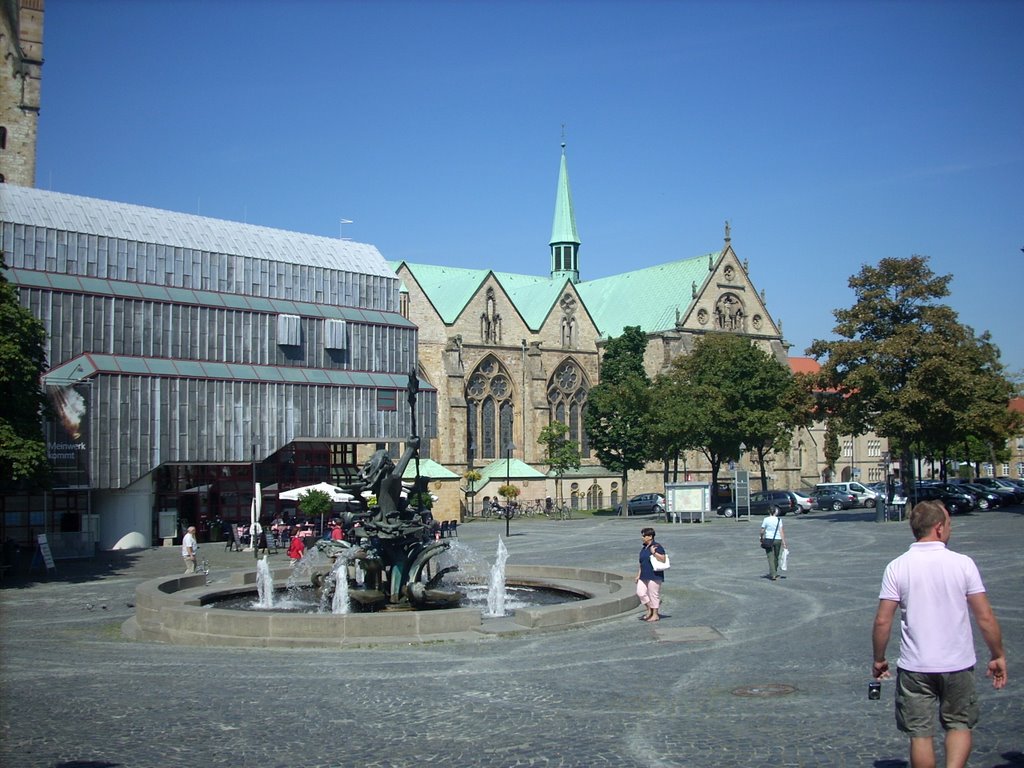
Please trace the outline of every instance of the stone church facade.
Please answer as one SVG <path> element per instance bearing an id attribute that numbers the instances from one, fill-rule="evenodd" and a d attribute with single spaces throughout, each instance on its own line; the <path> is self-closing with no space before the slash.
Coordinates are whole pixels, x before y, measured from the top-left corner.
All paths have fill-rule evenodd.
<path id="1" fill-rule="evenodd" d="M 478 493 L 491 495 L 507 477 L 522 488 L 521 499 L 529 501 L 555 494 L 538 436 L 553 419 L 566 424 L 583 457 L 581 470 L 566 476 L 562 495 L 574 506 L 591 509 L 620 502 L 620 477 L 602 468 L 587 444 L 582 415 L 589 390 L 600 381 L 601 356 L 608 339 L 619 336 L 626 326 L 640 326 L 649 338 L 644 363 L 651 378 L 666 370 L 677 356 L 688 354 L 699 337 L 712 331 L 742 334 L 787 365 L 787 347 L 780 328 L 750 278 L 748 266 L 733 250 L 728 223 L 720 250 L 591 281 L 581 279 L 580 251 L 563 144 L 547 275 L 539 276 L 402 262 L 392 263 L 403 285 L 403 312 L 420 328 L 420 372 L 438 391 L 438 435 L 428 448 L 432 459 L 459 473 L 473 467 L 484 474 Z M 817 441 L 806 432 L 796 436 L 792 450 L 773 459 L 771 471 L 775 487 L 809 485 L 819 478 Z M 662 491 L 665 480 L 662 465 L 653 465 L 630 476 L 629 492 Z M 687 455 L 679 479 L 710 480 L 710 468 L 700 454 Z"/>

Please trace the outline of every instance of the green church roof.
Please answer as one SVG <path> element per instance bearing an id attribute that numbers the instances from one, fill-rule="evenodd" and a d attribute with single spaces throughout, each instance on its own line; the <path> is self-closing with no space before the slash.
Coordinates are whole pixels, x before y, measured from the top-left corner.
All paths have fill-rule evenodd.
<path id="1" fill-rule="evenodd" d="M 580 244 L 575 222 L 570 184 L 569 184 L 565 151 L 565 146 L 563 142 L 556 197 L 555 210 L 550 244 L 561 243 L 569 243 Z"/>
<path id="2" fill-rule="evenodd" d="M 693 285 L 700 289 L 709 275 L 709 260 L 717 261 L 722 252 L 714 252 L 701 256 L 670 262 L 594 280 L 577 283 L 576 288 L 604 337 L 618 337 L 626 326 L 638 326 L 647 333 L 670 329 L 675 326 L 677 310 L 680 316 L 686 315 L 693 300 Z"/>
<path id="3" fill-rule="evenodd" d="M 604 337 L 618 337 L 626 326 L 636 325 L 648 333 L 670 329 L 675 326 L 677 309 L 681 317 L 686 314 L 693 300 L 693 283 L 700 289 L 709 275 L 709 261 L 717 262 L 722 253 L 718 251 L 696 257 L 670 262 L 594 280 L 579 282 L 575 286 L 588 312 Z M 408 268 L 445 324 L 453 324 L 490 274 L 499 283 L 531 331 L 538 331 L 570 282 L 566 279 L 475 269 L 444 267 L 406 262 L 394 262 L 390 265 L 397 271 L 402 264 Z"/>

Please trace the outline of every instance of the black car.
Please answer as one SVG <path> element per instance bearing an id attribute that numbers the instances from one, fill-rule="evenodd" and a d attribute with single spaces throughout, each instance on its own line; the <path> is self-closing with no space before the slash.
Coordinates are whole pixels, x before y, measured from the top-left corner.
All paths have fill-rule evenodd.
<path id="1" fill-rule="evenodd" d="M 986 477 L 984 478 L 975 478 L 970 482 L 981 485 L 994 490 L 1001 490 L 1008 491 L 1013 494 L 1015 500 L 1014 503 L 1019 504 L 1024 502 L 1024 489 L 1018 487 L 1014 484 L 1007 481 L 1003 481 L 995 478 Z"/>
<path id="2" fill-rule="evenodd" d="M 988 488 L 984 486 L 972 483 L 964 482 L 957 485 L 969 490 L 973 493 L 977 501 L 978 508 L 982 510 L 986 510 L 1013 504 L 1014 500 L 1013 494 L 1008 492 L 1002 492 L 994 488 Z"/>
<path id="3" fill-rule="evenodd" d="M 769 491 L 760 491 L 751 493 L 749 498 L 751 515 L 766 515 L 777 509 L 780 516 L 791 512 L 796 513 L 801 509 L 798 500 L 790 491 L 782 490 L 771 490 Z M 736 507 L 733 501 L 717 506 L 716 514 L 727 517 L 734 517 Z"/>
<path id="4" fill-rule="evenodd" d="M 839 511 L 852 508 L 858 505 L 858 499 L 854 494 L 837 490 L 823 489 L 815 492 L 811 496 L 815 509 Z"/>
<path id="5" fill-rule="evenodd" d="M 940 501 L 951 515 L 970 512 L 974 507 L 974 502 L 971 496 L 964 492 L 952 492 L 935 485 L 917 485 L 911 492 L 909 500 L 912 506 L 922 501 L 931 500 Z"/>

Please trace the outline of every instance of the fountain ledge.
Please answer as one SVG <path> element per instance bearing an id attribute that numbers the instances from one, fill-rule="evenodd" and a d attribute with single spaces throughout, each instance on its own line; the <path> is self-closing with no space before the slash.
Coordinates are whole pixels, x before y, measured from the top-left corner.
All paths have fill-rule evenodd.
<path id="1" fill-rule="evenodd" d="M 284 648 L 346 648 L 385 644 L 406 644 L 517 635 L 534 631 L 565 629 L 615 617 L 634 609 L 640 604 L 633 588 L 633 575 L 593 569 L 555 566 L 507 565 L 506 583 L 551 588 L 575 593 L 586 599 L 555 605 L 516 609 L 512 615 L 499 618 L 483 617 L 478 608 L 462 608 L 335 615 L 238 611 L 209 607 L 214 599 L 255 592 L 256 571 L 248 570 L 231 571 L 225 581 L 207 584 L 205 575 L 165 577 L 145 581 L 136 588 L 135 616 L 124 623 L 122 633 L 130 639 L 171 643 L 179 645 Z M 292 571 L 288 568 L 274 570 L 275 585 L 282 586 Z"/>

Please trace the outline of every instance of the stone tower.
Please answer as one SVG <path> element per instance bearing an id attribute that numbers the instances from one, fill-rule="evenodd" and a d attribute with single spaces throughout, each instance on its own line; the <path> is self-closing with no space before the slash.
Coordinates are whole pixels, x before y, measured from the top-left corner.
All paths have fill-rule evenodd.
<path id="1" fill-rule="evenodd" d="M 0 45 L 3 57 L 0 79 L 0 181 L 23 186 L 35 186 L 37 133 L 40 102 L 43 37 L 44 0 L 0 0 Z"/>

